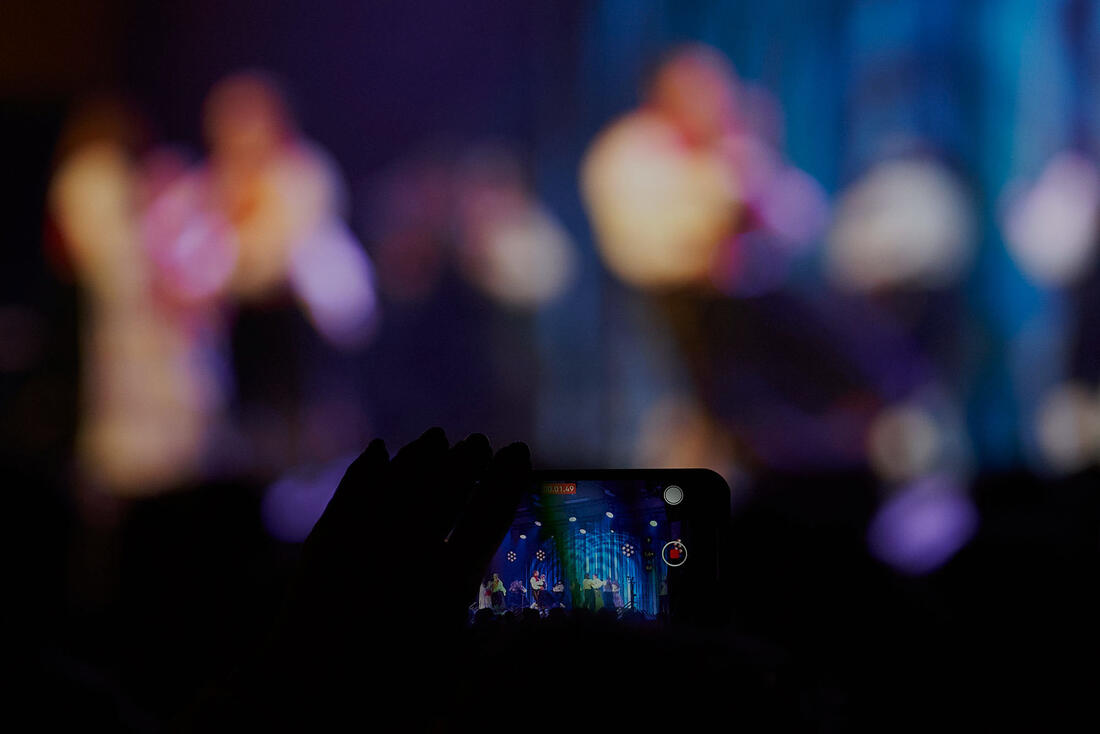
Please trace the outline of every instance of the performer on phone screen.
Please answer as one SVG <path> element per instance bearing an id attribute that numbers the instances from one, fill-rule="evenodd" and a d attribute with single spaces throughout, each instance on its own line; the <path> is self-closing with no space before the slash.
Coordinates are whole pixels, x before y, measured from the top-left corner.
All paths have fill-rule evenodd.
<path id="1" fill-rule="evenodd" d="M 491 607 L 491 577 L 486 576 L 480 584 L 477 603 L 479 610 L 489 608 Z"/>
<path id="2" fill-rule="evenodd" d="M 491 605 L 494 612 L 501 613 L 505 610 L 505 587 L 498 573 L 493 573 L 492 578 L 490 583 Z"/>
<path id="3" fill-rule="evenodd" d="M 595 588 L 591 578 L 591 574 L 586 573 L 582 582 L 581 586 L 583 597 L 582 606 L 587 609 L 595 611 Z"/>
<path id="4" fill-rule="evenodd" d="M 617 580 L 609 577 L 605 590 L 605 607 L 608 603 L 607 596 L 610 595 L 610 607 L 617 609 L 622 608 L 623 604 L 620 592 L 620 586 Z"/>
<path id="5" fill-rule="evenodd" d="M 597 606 L 596 593 L 605 583 L 600 580 L 596 574 L 587 573 L 582 584 L 582 588 L 584 596 L 584 606 L 591 611 L 596 611 Z"/>
<path id="6" fill-rule="evenodd" d="M 565 587 L 564 583 L 559 579 L 552 588 L 553 598 L 553 602 L 558 606 L 563 608 L 566 606 L 564 597 Z"/>
<path id="7" fill-rule="evenodd" d="M 612 589 L 612 583 L 609 579 L 602 582 L 601 587 L 601 594 L 603 607 L 608 609 L 615 610 L 614 595 Z"/>
<path id="8" fill-rule="evenodd" d="M 534 599 L 532 606 L 534 608 L 541 609 L 544 607 L 542 596 L 546 584 L 545 579 L 541 576 L 539 571 L 535 569 L 529 581 L 529 588 L 531 589 Z"/>
<path id="9" fill-rule="evenodd" d="M 511 609 L 521 609 L 524 605 L 527 589 L 519 579 L 515 579 L 508 587 L 508 607 Z"/>

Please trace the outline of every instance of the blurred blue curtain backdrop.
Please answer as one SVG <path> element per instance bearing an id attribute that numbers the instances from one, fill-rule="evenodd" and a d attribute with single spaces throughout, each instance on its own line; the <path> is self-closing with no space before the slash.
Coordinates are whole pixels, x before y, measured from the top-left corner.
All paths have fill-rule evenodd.
<path id="1" fill-rule="evenodd" d="M 560 16 L 569 11 L 581 16 L 576 50 L 539 48 L 535 157 L 538 190 L 581 242 L 585 267 L 571 294 L 541 312 L 538 322 L 542 367 L 537 414 L 539 443 L 566 457 L 587 446 L 586 455 L 629 461 L 629 435 L 635 430 L 644 397 L 655 386 L 680 380 L 653 333 L 643 337 L 641 314 L 601 270 L 577 191 L 577 169 L 586 146 L 609 120 L 638 104 L 647 70 L 663 51 L 683 42 L 704 41 L 728 55 L 742 79 L 763 85 L 777 96 L 786 115 L 780 149 L 834 194 L 894 147 L 914 139 L 956 168 L 977 196 L 981 223 L 977 257 L 959 296 L 967 306 L 938 368 L 963 403 L 977 463 L 992 468 L 1014 464 L 1035 450 L 1029 427 L 1039 393 L 1064 377 L 1070 314 L 1063 294 L 1028 282 L 1010 258 L 996 223 L 999 195 L 1014 177 L 1034 178 L 1053 153 L 1070 147 L 1095 155 L 1095 54 L 1098 14 L 1084 2 L 909 0 L 889 2 L 673 2 L 609 0 L 566 11 L 550 5 L 539 9 L 538 28 L 573 22 Z M 812 303 L 821 285 L 820 259 L 812 258 L 799 264 L 795 284 Z"/>

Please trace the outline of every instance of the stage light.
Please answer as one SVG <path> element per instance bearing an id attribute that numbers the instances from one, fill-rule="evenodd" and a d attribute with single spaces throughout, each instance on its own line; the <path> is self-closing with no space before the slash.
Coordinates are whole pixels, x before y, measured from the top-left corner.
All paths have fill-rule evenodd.
<path id="1" fill-rule="evenodd" d="M 541 521 L 537 520 L 534 522 L 535 526 L 541 527 L 542 525 Z"/>
<path id="2" fill-rule="evenodd" d="M 582 534 L 586 534 L 587 533 L 586 529 L 582 528 L 581 527 L 579 532 Z"/>
<path id="3" fill-rule="evenodd" d="M 536 559 L 541 562 L 545 560 L 546 556 L 545 552 L 541 548 L 536 553 Z"/>
<path id="4" fill-rule="evenodd" d="M 612 519 L 613 519 L 614 516 L 612 512 L 611 511 L 607 511 L 605 514 L 607 518 Z"/>
<path id="5" fill-rule="evenodd" d="M 506 556 L 508 562 L 510 563 L 515 562 L 517 557 L 515 551 L 509 551 Z"/>
<path id="6" fill-rule="evenodd" d="M 658 524 L 656 520 L 651 520 L 648 524 L 652 527 L 657 527 Z"/>
<path id="7" fill-rule="evenodd" d="M 526 539 L 527 537 L 527 535 L 525 534 L 520 534 L 519 538 L 522 539 Z"/>
<path id="8" fill-rule="evenodd" d="M 574 516 L 570 516 L 569 518 L 569 522 L 576 522 L 577 518 Z"/>

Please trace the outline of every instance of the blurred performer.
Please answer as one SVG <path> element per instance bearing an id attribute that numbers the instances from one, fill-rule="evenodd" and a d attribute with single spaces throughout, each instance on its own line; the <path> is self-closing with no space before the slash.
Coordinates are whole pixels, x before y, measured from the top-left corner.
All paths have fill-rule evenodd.
<path id="1" fill-rule="evenodd" d="M 245 432 L 263 469 L 295 461 L 302 448 L 294 438 L 292 425 L 309 421 L 313 404 L 301 392 L 303 381 L 294 330 L 298 321 L 287 296 L 293 296 L 314 328 L 328 341 L 339 348 L 357 347 L 369 338 L 377 310 L 373 268 L 359 242 L 342 221 L 343 186 L 336 168 L 322 151 L 300 134 L 280 89 L 271 81 L 258 73 L 240 73 L 216 83 L 204 103 L 203 127 L 209 151 L 207 159 L 169 186 L 152 203 L 146 225 L 150 246 L 160 260 L 171 263 L 194 250 L 227 265 L 221 302 L 235 307 L 234 356 L 238 398 L 246 423 Z M 358 438 L 332 412 L 315 422 L 327 435 L 307 446 L 329 444 L 328 454 L 339 454 L 357 444 Z M 326 383 L 339 378 L 326 374 Z M 332 458 L 308 455 L 304 459 Z"/>
<path id="2" fill-rule="evenodd" d="M 644 288 L 705 283 L 723 241 L 736 230 L 743 210 L 743 184 L 721 147 L 730 127 L 733 102 L 728 65 L 714 53 L 693 49 L 671 59 L 658 71 L 646 105 L 616 121 L 598 137 L 584 157 L 581 188 L 597 235 L 600 252 L 611 271 L 627 282 Z"/>
<path id="3" fill-rule="evenodd" d="M 534 598 L 533 607 L 540 609 L 544 607 L 542 596 L 546 584 L 545 579 L 541 577 L 539 571 L 535 570 L 530 578 L 529 583 Z"/>
<path id="4" fill-rule="evenodd" d="M 827 209 L 822 189 L 806 174 L 783 163 L 768 138 L 779 124 L 775 119 L 757 120 L 753 117 L 778 117 L 774 103 L 760 90 L 743 89 L 728 61 L 717 50 L 701 45 L 691 45 L 673 51 L 656 70 L 642 107 L 613 122 L 591 145 L 582 164 L 581 183 L 586 206 L 595 228 L 600 252 L 609 269 L 627 283 L 646 289 L 667 290 L 686 287 L 728 286 L 730 277 L 737 275 L 747 254 L 739 233 L 763 229 L 780 259 L 786 250 L 803 249 L 823 228 Z"/>
<path id="5" fill-rule="evenodd" d="M 515 311 L 537 308 L 560 297 L 573 280 L 577 269 L 575 247 L 565 228 L 529 189 L 518 157 L 506 150 L 488 147 L 471 150 L 455 167 L 455 228 L 458 235 L 456 256 L 460 271 L 472 285 L 506 308 Z"/>
<path id="6" fill-rule="evenodd" d="M 750 172 L 762 167 L 767 148 L 755 145 L 740 131 L 735 118 L 735 78 L 729 64 L 716 52 L 698 45 L 675 52 L 658 69 L 642 106 L 610 124 L 591 145 L 582 164 L 581 189 L 603 262 L 619 279 L 647 293 L 666 316 L 703 404 L 708 404 L 705 383 L 710 356 L 701 351 L 696 297 L 700 292 L 717 295 L 712 276 L 737 260 L 736 233 L 750 222 L 749 203 L 754 177 Z M 704 417 L 691 424 L 702 443 L 693 456 L 643 456 L 644 461 L 671 465 L 703 459 L 713 464 L 716 444 L 722 442 L 721 433 L 712 427 L 712 418 L 696 408 Z M 650 446 L 668 446 L 668 436 L 684 436 L 686 431 L 659 430 L 656 440 L 643 434 L 641 452 Z M 727 447 L 716 449 L 719 455 L 731 452 Z"/>
<path id="7" fill-rule="evenodd" d="M 318 151 L 299 137 L 281 93 L 271 81 L 251 72 L 226 78 L 213 87 L 204 104 L 203 127 L 209 147 L 209 162 L 197 173 L 203 178 L 205 204 L 209 216 L 221 218 L 230 228 L 238 256 L 231 283 L 234 294 L 244 300 L 255 300 L 269 295 L 285 283 L 292 264 L 293 249 L 334 212 L 339 188 L 331 167 Z"/>
<path id="8" fill-rule="evenodd" d="M 540 358 L 535 321 L 540 308 L 565 295 L 579 270 L 576 248 L 564 226 L 539 199 L 520 155 L 496 144 L 455 151 L 432 150 L 400 163 L 376 180 L 366 206 L 369 212 L 364 222 L 379 269 L 379 284 L 392 307 L 388 325 L 379 332 L 379 358 L 363 376 L 368 383 L 375 376 L 391 384 L 395 373 L 402 375 L 404 389 L 384 391 L 371 401 L 379 413 L 393 415 L 390 431 L 414 430 L 401 416 L 413 416 L 420 408 L 437 414 L 441 406 L 455 415 L 438 417 L 441 422 L 491 433 L 528 433 L 537 422 L 534 397 L 527 376 L 537 369 Z M 414 332 L 437 345 L 438 359 L 424 361 L 418 342 L 407 339 Z M 495 386 L 489 395 L 480 389 L 488 380 Z M 478 400 L 464 401 L 455 396 L 479 394 Z"/>
<path id="9" fill-rule="evenodd" d="M 82 288 L 82 404 L 76 451 L 80 477 L 98 489 L 124 496 L 156 493 L 195 476 L 203 465 L 209 426 L 219 418 L 225 395 L 215 367 L 223 342 L 222 318 L 212 298 L 225 283 L 229 270 L 200 256 L 178 258 L 170 267 L 151 250 L 142 225 L 152 196 L 182 171 L 182 163 L 164 152 L 141 156 L 138 117 L 125 105 L 100 101 L 77 115 L 59 144 L 59 164 L 50 187 L 49 207 L 67 264 Z M 183 286 L 198 281 L 204 288 Z"/>
<path id="10" fill-rule="evenodd" d="M 869 322 L 868 309 L 855 309 L 859 324 L 837 304 L 782 291 L 791 262 L 822 237 L 829 214 L 823 188 L 804 172 L 785 163 L 778 152 L 782 112 L 764 91 L 740 83 L 727 61 L 715 49 L 694 45 L 674 50 L 657 69 L 639 108 L 612 122 L 592 143 L 582 163 L 581 188 L 602 260 L 613 274 L 637 292 L 621 298 L 637 298 L 664 317 L 668 335 L 683 365 L 688 384 L 653 403 L 641 424 L 638 461 L 665 466 L 702 462 L 731 472 L 735 440 L 741 459 L 786 466 L 863 461 L 862 436 L 873 414 L 863 373 L 891 388 L 898 380 L 884 365 L 900 363 L 907 346 L 891 344 L 859 351 L 845 342 L 885 344 L 881 327 Z M 784 416 L 782 432 L 774 429 L 779 414 Z"/>

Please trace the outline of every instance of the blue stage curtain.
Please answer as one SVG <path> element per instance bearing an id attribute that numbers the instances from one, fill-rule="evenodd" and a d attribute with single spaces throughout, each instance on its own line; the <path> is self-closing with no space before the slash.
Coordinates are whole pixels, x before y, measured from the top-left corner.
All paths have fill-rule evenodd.
<path id="1" fill-rule="evenodd" d="M 564 600 L 567 607 L 572 608 L 584 604 L 580 586 L 586 573 L 594 573 L 604 580 L 613 579 L 619 583 L 621 600 L 624 607 L 630 603 L 630 586 L 629 579 L 633 579 L 634 603 L 636 608 L 653 617 L 658 611 L 658 592 L 662 571 L 659 557 L 651 559 L 652 570 L 647 572 L 644 551 L 650 547 L 656 555 L 660 549 L 655 541 L 646 542 L 647 533 L 623 528 L 623 523 L 605 519 L 583 519 L 575 523 L 566 523 L 558 527 L 525 531 L 527 538 L 521 540 L 517 530 L 508 536 L 493 559 L 489 573 L 499 573 L 507 588 L 517 579 L 528 589 L 524 604 L 527 608 L 535 601 L 529 581 L 535 569 L 546 578 L 548 591 L 559 580 L 565 584 Z M 623 550 L 624 543 L 633 546 L 633 554 L 628 557 Z M 602 594 L 597 592 L 597 610 L 603 606 Z M 515 552 L 515 561 L 508 561 L 508 552 Z M 537 553 L 541 550 L 544 557 L 540 560 Z M 588 532 L 579 533 L 582 527 Z"/>

